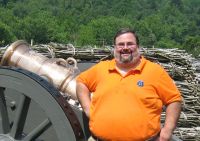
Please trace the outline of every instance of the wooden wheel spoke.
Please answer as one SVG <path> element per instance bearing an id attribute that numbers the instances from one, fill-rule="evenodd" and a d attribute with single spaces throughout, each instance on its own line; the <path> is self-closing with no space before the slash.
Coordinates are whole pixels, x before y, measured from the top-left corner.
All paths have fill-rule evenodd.
<path id="1" fill-rule="evenodd" d="M 2 127 L 1 126 L 2 131 L 0 131 L 0 132 L 5 134 L 9 132 L 10 130 L 10 124 L 8 114 L 7 107 L 5 99 L 4 90 L 4 88 L 0 87 L 0 112 L 1 118 L 0 116 L 1 120 L 1 124 L 0 124 Z"/>
<path id="2" fill-rule="evenodd" d="M 31 99 L 23 95 L 20 95 L 20 98 L 19 105 L 18 105 L 15 117 L 13 125 L 11 129 L 10 135 L 14 138 L 18 138 L 22 135 L 26 119 L 30 103 Z"/>
<path id="3" fill-rule="evenodd" d="M 49 119 L 46 119 L 40 124 L 26 136 L 22 141 L 31 141 L 36 139 L 37 138 L 51 126 L 51 121 L 50 123 Z"/>

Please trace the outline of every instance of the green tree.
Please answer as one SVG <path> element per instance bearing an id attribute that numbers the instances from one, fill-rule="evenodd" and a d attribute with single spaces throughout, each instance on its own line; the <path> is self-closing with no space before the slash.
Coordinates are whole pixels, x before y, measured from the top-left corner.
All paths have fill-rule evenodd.
<path id="1" fill-rule="evenodd" d="M 17 5 L 12 9 L 14 17 L 15 16 L 21 18 L 23 18 L 28 15 L 30 10 L 29 11 L 28 7 L 25 7 L 23 3 L 17 3 L 19 4 L 15 4 Z"/>
<path id="2" fill-rule="evenodd" d="M 59 26 L 54 18 L 48 13 L 44 12 L 45 13 L 38 13 L 36 18 L 27 17 L 22 20 L 21 20 L 16 23 L 15 34 L 16 34 L 18 38 L 28 40 L 26 41 L 30 41 L 32 39 L 37 43 L 47 43 L 51 41 L 58 41 L 60 40 L 56 40 L 55 35 L 56 33 L 60 33 L 58 32 L 57 31 Z"/>
<path id="3" fill-rule="evenodd" d="M 180 44 L 176 42 L 177 41 L 170 39 L 162 38 L 157 42 L 156 47 L 163 48 L 181 48 Z"/>
<path id="4" fill-rule="evenodd" d="M 190 36 L 186 37 L 183 47 L 185 49 L 189 52 L 193 54 L 195 56 L 199 56 L 200 54 L 200 36 L 198 35 L 194 36 Z"/>
<path id="5" fill-rule="evenodd" d="M 134 27 L 139 35 L 142 46 L 151 46 L 167 48 L 177 47 L 192 51 L 198 50 L 198 45 L 197 38 L 200 34 L 200 0 L 142 0 L 138 1 L 134 0 L 120 0 L 122 1 L 114 0 L 56 0 L 0 0 L 0 15 L 1 29 L 7 32 L 6 38 L 11 40 L 6 42 L 12 42 L 12 36 L 18 39 L 23 39 L 28 40 L 33 39 L 38 43 L 46 43 L 51 41 L 55 42 L 68 43 L 83 45 L 89 44 L 94 45 L 112 44 L 112 38 L 117 29 L 121 27 Z M 5 42 L 3 37 L 1 40 Z M 193 47 L 194 43 L 197 47 Z"/>
<path id="6" fill-rule="evenodd" d="M 3 46 L 10 43 L 10 41 L 14 41 L 16 38 L 13 33 L 12 33 L 10 28 L 6 25 L 4 23 L 0 22 L 0 46 Z"/>
<path id="7" fill-rule="evenodd" d="M 109 45 L 113 44 L 113 40 L 112 39 L 114 35 L 119 28 L 127 27 L 131 27 L 132 25 L 130 21 L 126 19 L 120 19 L 113 17 L 100 17 L 100 18 L 93 20 L 89 23 L 86 25 L 81 27 L 79 31 L 79 36 L 78 41 L 79 45 L 90 44 L 103 45 L 107 44 Z M 88 35 L 85 34 L 88 33 Z"/>
<path id="8" fill-rule="evenodd" d="M 1 0 L 0 3 L 1 4 L 4 6 L 6 6 L 8 2 L 8 0 Z"/>

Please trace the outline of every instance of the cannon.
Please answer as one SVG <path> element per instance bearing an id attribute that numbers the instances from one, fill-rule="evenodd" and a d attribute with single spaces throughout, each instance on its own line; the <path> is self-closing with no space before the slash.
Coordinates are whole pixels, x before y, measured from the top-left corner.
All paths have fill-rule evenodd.
<path id="1" fill-rule="evenodd" d="M 88 121 L 76 99 L 75 88 L 75 78 L 77 71 L 76 61 L 71 58 L 66 60 L 59 58 L 50 59 L 33 51 L 25 41 L 20 40 L 11 44 L 6 50 L 1 60 L 0 73 L 0 141 L 77 141 L 86 141 L 90 134 L 88 127 Z M 72 67 L 70 64 L 71 61 Z"/>
<path id="2" fill-rule="evenodd" d="M 66 60 L 59 58 L 48 58 L 32 50 L 25 41 L 19 40 L 9 46 L 2 57 L 0 69 L 0 141 L 86 141 L 90 136 L 88 124 L 88 119 L 83 112 L 82 109 L 77 100 L 75 90 L 76 83 L 75 78 L 79 71 L 78 69 L 76 60 L 70 57 Z M 173 141 L 181 141 L 177 137 L 173 136 Z"/>

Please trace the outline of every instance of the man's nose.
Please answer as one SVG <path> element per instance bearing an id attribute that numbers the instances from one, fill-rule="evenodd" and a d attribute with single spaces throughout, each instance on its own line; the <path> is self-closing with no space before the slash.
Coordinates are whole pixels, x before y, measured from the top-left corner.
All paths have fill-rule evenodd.
<path id="1" fill-rule="evenodd" d="M 124 49 L 129 49 L 129 45 L 128 44 L 124 44 L 123 50 Z"/>

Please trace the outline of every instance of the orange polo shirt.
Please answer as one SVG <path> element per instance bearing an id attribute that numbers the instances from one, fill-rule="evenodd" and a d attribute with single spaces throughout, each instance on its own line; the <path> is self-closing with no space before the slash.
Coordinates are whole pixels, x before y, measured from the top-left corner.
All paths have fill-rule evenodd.
<path id="1" fill-rule="evenodd" d="M 78 76 L 77 81 L 84 83 L 93 94 L 91 99 L 90 118 L 89 124 L 91 132 L 96 136 L 102 139 L 110 141 L 143 141 L 157 134 L 160 130 L 160 117 L 162 110 L 162 106 L 177 101 L 181 101 L 181 95 L 173 81 L 164 69 L 159 65 L 151 62 L 142 57 L 140 65 L 134 69 L 129 72 L 126 76 L 122 76 L 115 68 L 115 60 L 103 61 L 95 65 Z"/>

